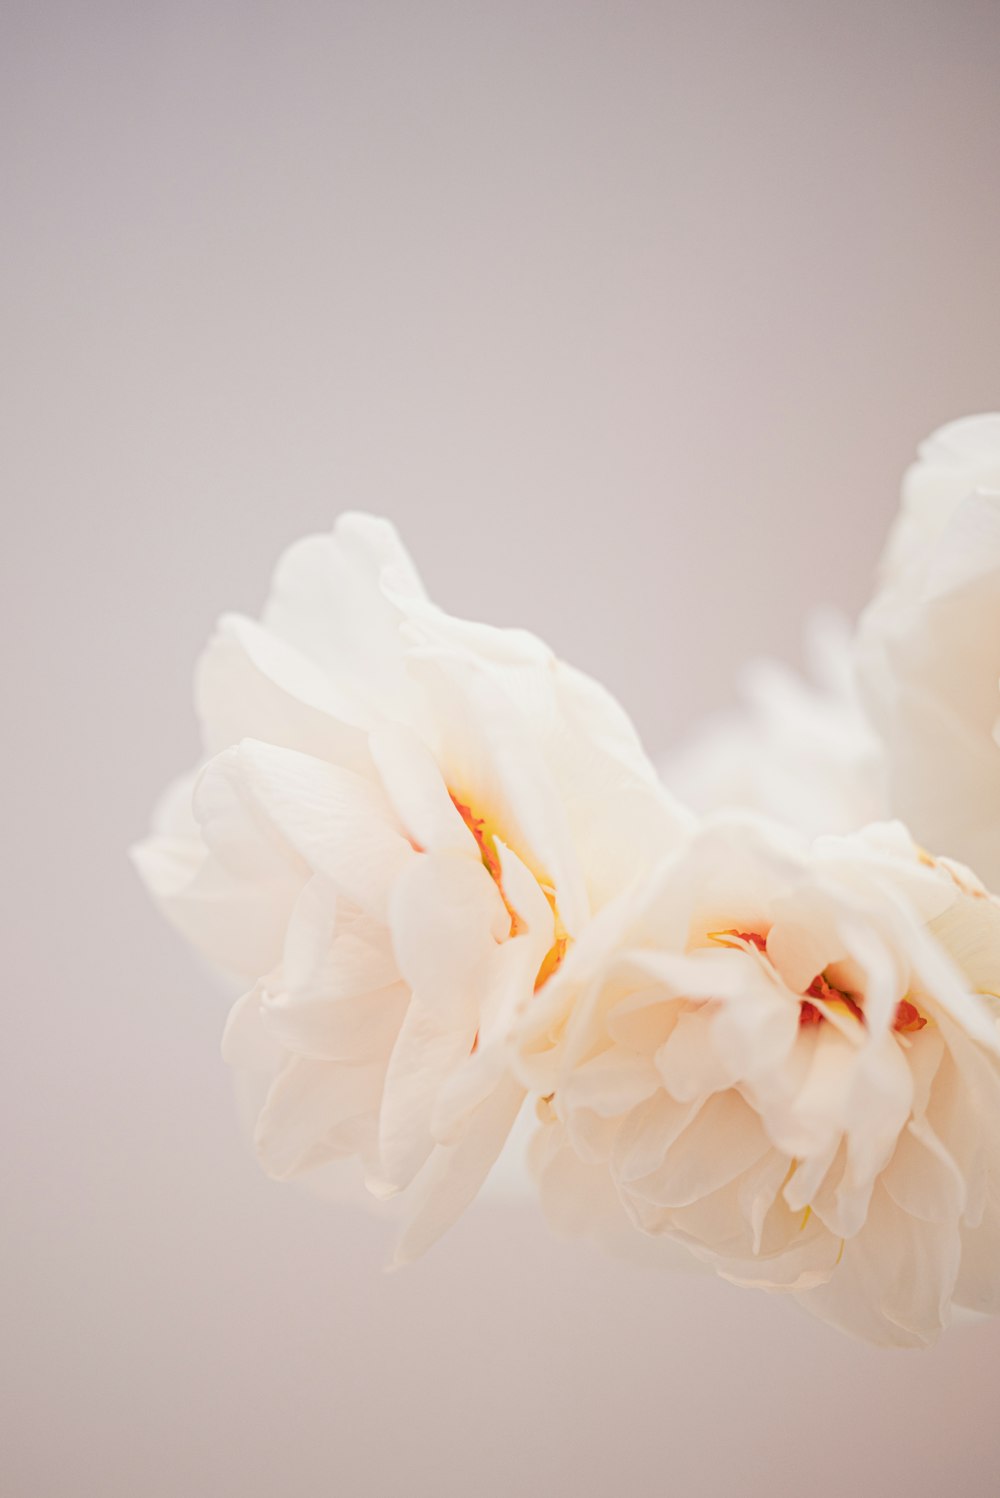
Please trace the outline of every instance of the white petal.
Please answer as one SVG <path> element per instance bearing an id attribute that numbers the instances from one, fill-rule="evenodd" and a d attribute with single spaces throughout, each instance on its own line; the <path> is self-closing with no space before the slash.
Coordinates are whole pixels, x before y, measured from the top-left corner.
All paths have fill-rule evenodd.
<path id="1" fill-rule="evenodd" d="M 265 815 L 312 871 L 323 875 L 366 912 L 383 920 L 387 915 L 390 892 L 396 879 L 415 855 L 402 833 L 389 802 L 378 787 L 353 773 L 290 750 L 279 749 L 250 740 L 232 752 L 235 769 Z"/>
<path id="2" fill-rule="evenodd" d="M 593 1111 L 602 1117 L 611 1118 L 628 1111 L 649 1097 L 658 1089 L 659 1083 L 656 1069 L 649 1058 L 628 1053 L 620 1048 L 612 1048 L 577 1068 L 567 1086 L 567 1100 L 572 1108 L 583 1107 Z"/>
<path id="3" fill-rule="evenodd" d="M 207 753 L 217 753 L 249 737 L 328 759 L 361 771 L 367 761 L 364 728 L 368 714 L 315 663 L 253 620 L 237 615 L 224 616 L 196 668 L 195 695 Z"/>
<path id="4" fill-rule="evenodd" d="M 397 982 L 399 974 L 385 925 L 369 916 L 340 895 L 329 880 L 314 876 L 302 890 L 293 910 L 286 933 L 280 990 L 293 1002 L 332 1002 L 381 990 Z"/>
<path id="5" fill-rule="evenodd" d="M 379 1143 L 382 1175 L 393 1188 L 402 1189 L 411 1181 L 433 1149 L 432 1118 L 438 1093 L 444 1082 L 470 1053 L 475 1035 L 475 1018 L 463 1029 L 444 1025 L 433 1010 L 416 998 L 412 998 L 389 1061 L 379 1122 Z"/>
<path id="6" fill-rule="evenodd" d="M 842 1259 L 828 1284 L 800 1296 L 801 1303 L 814 1313 L 853 1334 L 883 1345 L 924 1346 L 934 1341 L 948 1321 L 948 1307 L 959 1264 L 960 1245 L 957 1226 L 923 1222 L 904 1213 L 880 1188 L 876 1190 L 863 1232 L 845 1243 Z"/>
<path id="7" fill-rule="evenodd" d="M 961 1263 L 954 1295 L 956 1304 L 978 1312 L 1000 1316 L 1000 1277 L 997 1273 L 997 1266 L 1000 1261 L 1000 1214 L 995 1205 L 992 1210 L 977 1227 L 961 1229 Z"/>
<path id="8" fill-rule="evenodd" d="M 285 927 L 309 871 L 291 848 L 260 813 L 227 756 L 210 761 L 198 779 L 194 795 L 200 828 L 197 840 L 152 837 L 132 851 L 134 860 L 161 908 L 170 920 L 207 958 L 229 972 L 254 980 L 273 969 L 280 960 Z"/>
<path id="9" fill-rule="evenodd" d="M 629 1192 L 633 1199 L 640 1197 L 659 1206 L 678 1207 L 707 1196 L 739 1175 L 769 1151 L 770 1144 L 754 1111 L 736 1093 L 726 1092 L 710 1099 L 671 1144 L 661 1165 L 651 1174 L 633 1182 Z"/>
<path id="10" fill-rule="evenodd" d="M 287 1059 L 285 1050 L 278 1039 L 268 1030 L 264 1017 L 264 986 L 259 984 L 235 1002 L 229 1013 L 222 1039 L 222 1057 L 227 1064 L 236 1068 L 271 1073 L 277 1071 Z"/>
<path id="11" fill-rule="evenodd" d="M 347 514 L 340 517 L 332 535 L 308 537 L 289 548 L 278 564 L 263 618 L 264 625 L 323 668 L 340 691 L 347 692 L 375 716 L 406 717 L 410 694 L 404 671 L 400 608 L 387 596 L 386 585 L 390 582 L 400 595 L 422 595 L 420 581 L 392 525 L 369 516 Z"/>
<path id="12" fill-rule="evenodd" d="M 524 1090 L 509 1078 L 499 1085 L 472 1115 L 460 1140 L 454 1145 L 438 1146 L 415 1185 L 410 1221 L 397 1247 L 393 1263 L 399 1266 L 420 1257 L 453 1224 L 474 1198 L 501 1151 L 524 1099 Z"/>
<path id="13" fill-rule="evenodd" d="M 395 884 L 388 910 L 393 948 L 401 974 L 443 1026 L 476 1029 L 479 1008 L 477 990 L 483 969 L 498 942 L 509 936 L 511 921 L 496 886 L 477 856 L 448 852 L 414 856 Z"/>
<path id="14" fill-rule="evenodd" d="M 589 907 L 583 876 L 557 784 L 540 748 L 538 725 L 521 715 L 496 678 L 481 667 L 445 654 L 424 650 L 409 657 L 410 672 L 423 692 L 431 732 L 437 735 L 432 747 L 451 791 L 494 827 L 504 841 L 534 873 L 553 886 L 564 926 L 572 935 L 584 923 Z"/>
<path id="15" fill-rule="evenodd" d="M 415 733 L 399 725 L 388 725 L 372 733 L 370 740 L 370 751 L 386 792 L 407 835 L 418 848 L 432 852 L 452 850 L 478 857 L 475 840 L 451 798 L 436 761 Z"/>
<path id="16" fill-rule="evenodd" d="M 380 1060 L 384 1063 L 396 1041 L 410 1001 L 409 989 L 403 983 L 397 982 L 384 988 L 337 999 L 315 996 L 292 995 L 286 992 L 266 996 L 263 1005 L 263 1017 L 269 1035 L 288 1051 L 311 1059 L 357 1063 Z"/>
<path id="17" fill-rule="evenodd" d="M 662 1091 L 658 1091 L 648 1100 L 632 1110 L 622 1125 L 616 1144 L 614 1165 L 617 1178 L 626 1185 L 641 1178 L 646 1178 L 660 1166 L 670 1146 L 695 1117 L 702 1103 L 680 1103 Z"/>
<path id="18" fill-rule="evenodd" d="M 930 1222 L 957 1222 L 965 1206 L 965 1185 L 954 1160 L 924 1120 L 912 1120 L 902 1134 L 890 1164 L 881 1176 L 884 1188 L 896 1205 L 909 1215 Z"/>
<path id="19" fill-rule="evenodd" d="M 358 1118 L 373 1118 L 377 1110 L 383 1070 L 377 1066 L 351 1066 L 292 1057 L 272 1086 L 257 1123 L 255 1141 L 259 1158 L 268 1175 L 285 1179 L 338 1153 L 336 1134 L 338 1127 Z"/>
<path id="20" fill-rule="evenodd" d="M 668 1094 L 682 1102 L 702 1101 L 710 1094 L 729 1087 L 739 1079 L 742 1068 L 723 1057 L 716 1048 L 714 1030 L 716 1015 L 714 1005 L 704 1004 L 697 1008 L 681 1013 L 669 1036 L 656 1054 L 656 1066 L 663 1085 Z"/>

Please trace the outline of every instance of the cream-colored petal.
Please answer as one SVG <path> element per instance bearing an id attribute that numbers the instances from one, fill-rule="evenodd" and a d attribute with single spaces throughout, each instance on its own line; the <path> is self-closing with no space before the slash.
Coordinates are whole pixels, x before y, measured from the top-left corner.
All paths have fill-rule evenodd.
<path id="1" fill-rule="evenodd" d="M 436 852 L 451 850 L 478 857 L 475 840 L 456 807 L 433 756 L 413 731 L 397 723 L 374 730 L 369 741 L 371 756 L 401 825 L 414 845 L 425 851 Z"/>
<path id="2" fill-rule="evenodd" d="M 408 1185 L 431 1153 L 435 1143 L 431 1125 L 438 1092 L 451 1073 L 470 1055 L 475 1035 L 475 1018 L 470 1019 L 464 1029 L 443 1023 L 436 1012 L 414 996 L 409 1004 L 389 1061 L 379 1121 L 379 1142 L 382 1176 L 397 1191 Z"/>
<path id="3" fill-rule="evenodd" d="M 267 995 L 263 1002 L 263 1018 L 268 1034 L 287 1051 L 312 1059 L 358 1064 L 369 1061 L 385 1063 L 396 1041 L 410 1001 L 410 990 L 400 981 L 386 987 L 335 999 L 312 995 L 292 995 L 286 992 Z"/>
<path id="4" fill-rule="evenodd" d="M 853 1335 L 886 1346 L 927 1346 L 935 1340 L 949 1321 L 948 1307 L 959 1267 L 960 1245 L 957 1225 L 923 1222 L 904 1213 L 880 1187 L 874 1194 L 864 1229 L 846 1242 L 840 1263 L 827 1284 L 802 1294 L 799 1301 L 810 1311 Z"/>
<path id="5" fill-rule="evenodd" d="M 524 1091 L 513 1079 L 505 1079 L 483 1102 L 471 1117 L 461 1137 L 454 1145 L 437 1146 L 424 1171 L 414 1185 L 409 1220 L 395 1252 L 393 1263 L 397 1266 L 411 1262 L 422 1254 L 445 1233 L 474 1199 L 501 1151 L 524 1100 Z"/>
<path id="6" fill-rule="evenodd" d="M 652 1095 L 660 1086 L 657 1070 L 651 1059 L 614 1047 L 593 1058 L 575 1070 L 567 1085 L 566 1098 L 571 1108 L 586 1108 L 605 1118 L 615 1117 L 628 1111 Z"/>
<path id="7" fill-rule="evenodd" d="M 538 725 L 520 714 L 495 674 L 464 659 L 425 648 L 408 656 L 409 670 L 422 695 L 432 750 L 450 790 L 488 824 L 534 873 L 553 887 L 565 929 L 574 935 L 588 917 L 589 909 L 583 874 L 567 821 L 558 783 L 541 750 Z"/>
<path id="8" fill-rule="evenodd" d="M 443 1027 L 476 1031 L 479 1011 L 479 989 L 485 967 L 497 943 L 508 938 L 512 924 L 496 885 L 478 858 L 454 852 L 416 855 L 395 883 L 389 907 L 389 922 L 394 955 L 402 976 Z"/>
<path id="9" fill-rule="evenodd" d="M 326 878 L 315 876 L 304 887 L 294 907 L 287 928 L 281 970 L 281 991 L 292 1003 L 319 1002 L 331 1003 L 386 988 L 399 980 L 399 974 L 386 926 L 337 893 L 335 886 Z"/>
<path id="10" fill-rule="evenodd" d="M 755 1112 L 736 1093 L 724 1092 L 709 1099 L 669 1147 L 662 1163 L 653 1173 L 630 1183 L 629 1194 L 633 1200 L 640 1198 L 659 1206 L 679 1207 L 709 1195 L 741 1174 L 769 1151 L 770 1143 Z"/>
<path id="11" fill-rule="evenodd" d="M 198 663 L 195 678 L 195 698 L 207 754 L 216 754 L 248 737 L 329 759 L 348 768 L 364 771 L 367 760 L 365 732 L 371 713 L 316 663 L 257 622 L 239 615 L 224 615 Z"/>
<path id="12" fill-rule="evenodd" d="M 297 1057 L 291 1058 L 273 1084 L 257 1121 L 255 1140 L 258 1157 L 267 1173 L 277 1178 L 288 1178 L 318 1162 L 328 1145 L 331 1158 L 339 1152 L 334 1135 L 339 1127 L 360 1117 L 371 1119 L 377 1111 L 384 1069 L 374 1065 L 352 1066 Z"/>
<path id="13" fill-rule="evenodd" d="M 688 1103 L 679 1102 L 658 1090 L 653 1096 L 633 1109 L 624 1121 L 617 1137 L 613 1165 L 615 1177 L 626 1188 L 639 1179 L 647 1178 L 661 1165 L 670 1146 L 696 1116 L 702 1102 Z"/>
<path id="14" fill-rule="evenodd" d="M 346 514 L 340 517 L 332 534 L 307 537 L 289 548 L 278 563 L 261 621 L 268 629 L 316 663 L 342 691 L 366 706 L 372 715 L 407 719 L 411 696 L 403 663 L 402 612 L 389 595 L 390 587 L 400 596 L 422 596 L 420 581 L 396 532 L 388 522 L 364 515 Z"/>
<path id="15" fill-rule="evenodd" d="M 881 1176 L 883 1186 L 894 1203 L 910 1216 L 924 1221 L 944 1223 L 959 1221 L 965 1206 L 965 1185 L 956 1163 L 925 1120 L 913 1119 L 902 1133 L 891 1161 Z"/>
<path id="16" fill-rule="evenodd" d="M 279 1038 L 268 1029 L 264 1013 L 266 990 L 263 984 L 258 984 L 236 1001 L 229 1013 L 224 1030 L 221 1049 L 224 1061 L 232 1067 L 274 1075 L 287 1060 L 287 1053 Z"/>
<path id="17" fill-rule="evenodd" d="M 342 893 L 375 918 L 386 919 L 393 883 L 416 855 L 402 833 L 390 803 L 377 786 L 353 773 L 302 754 L 249 740 L 231 752 L 235 771 L 265 816 L 312 871 L 326 877 Z"/>
<path id="18" fill-rule="evenodd" d="M 200 827 L 196 837 L 153 836 L 132 851 L 137 867 L 165 915 L 206 958 L 228 972 L 253 981 L 272 970 L 280 960 L 285 928 L 308 873 L 304 862 L 259 812 L 228 756 L 219 756 L 203 769 L 196 783 L 193 799 Z"/>

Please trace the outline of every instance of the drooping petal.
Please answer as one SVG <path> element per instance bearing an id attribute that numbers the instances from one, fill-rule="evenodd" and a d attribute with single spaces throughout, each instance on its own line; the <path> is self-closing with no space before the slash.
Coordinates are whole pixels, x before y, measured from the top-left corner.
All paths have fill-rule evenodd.
<path id="1" fill-rule="evenodd" d="M 922 1221 L 905 1213 L 880 1186 L 875 1191 L 863 1230 L 846 1242 L 841 1260 L 827 1284 L 799 1295 L 802 1305 L 848 1332 L 878 1344 L 892 1346 L 926 1346 L 937 1337 L 949 1321 L 948 1307 L 958 1272 L 961 1248 L 957 1223 L 942 1224 Z"/>
<path id="2" fill-rule="evenodd" d="M 263 984 L 259 984 L 238 999 L 229 1012 L 222 1040 L 222 1055 L 227 1064 L 241 1069 L 273 1075 L 285 1062 L 287 1054 L 279 1038 L 272 1034 L 267 1025 L 264 1014 L 266 991 Z"/>
<path id="3" fill-rule="evenodd" d="M 449 1229 L 475 1197 L 503 1148 L 525 1096 L 523 1089 L 511 1078 L 501 1082 L 470 1118 L 461 1138 L 454 1145 L 438 1145 L 415 1186 L 408 1224 L 397 1246 L 393 1263 L 398 1266 L 412 1261 L 421 1255 Z"/>
<path id="4" fill-rule="evenodd" d="M 473 1015 L 464 1028 L 444 1023 L 436 1012 L 415 995 L 410 1001 L 390 1057 L 379 1120 L 379 1143 L 382 1177 L 395 1190 L 407 1187 L 433 1150 L 435 1142 L 431 1125 L 438 1092 L 450 1075 L 471 1052 L 475 1034 L 475 1019 Z"/>
<path id="5" fill-rule="evenodd" d="M 449 851 L 415 856 L 395 882 L 389 907 L 389 922 L 395 959 L 406 982 L 443 1026 L 476 1031 L 478 1010 L 478 985 L 485 965 L 495 945 L 510 935 L 511 921 L 496 885 L 477 857 Z"/>
<path id="6" fill-rule="evenodd" d="M 356 1120 L 371 1118 L 377 1108 L 384 1073 L 379 1065 L 352 1066 L 292 1056 L 273 1083 L 256 1125 L 255 1142 L 259 1159 L 269 1175 L 285 1179 L 345 1151 L 338 1141 L 337 1131 Z"/>

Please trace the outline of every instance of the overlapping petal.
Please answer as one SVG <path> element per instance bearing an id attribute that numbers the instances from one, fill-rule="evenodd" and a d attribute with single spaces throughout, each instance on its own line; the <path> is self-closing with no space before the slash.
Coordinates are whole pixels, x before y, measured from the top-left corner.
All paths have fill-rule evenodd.
<path id="1" fill-rule="evenodd" d="M 535 636 L 452 619 L 429 601 L 391 525 L 349 514 L 329 536 L 307 537 L 281 559 L 261 621 L 225 615 L 197 668 L 197 697 L 207 761 L 136 854 L 140 870 L 168 915 L 214 963 L 250 984 L 226 1027 L 225 1055 L 264 1086 L 254 1140 L 263 1165 L 274 1176 L 313 1179 L 342 1157 L 359 1159 L 374 1194 L 403 1198 L 408 1225 L 398 1253 L 407 1259 L 431 1242 L 473 1196 L 502 1149 L 527 1090 L 513 1068 L 510 1035 L 516 1017 L 531 1005 L 595 910 L 688 827 L 688 816 L 663 791 L 624 713 L 603 690 L 560 662 Z"/>
<path id="2" fill-rule="evenodd" d="M 814 1313 L 883 1344 L 921 1345 L 934 1340 L 955 1304 L 992 1303 L 983 1246 L 997 1230 L 1000 1025 L 978 988 L 985 970 L 1000 974 L 999 905 L 962 870 L 928 861 L 897 826 L 795 848 L 784 834 L 758 820 L 722 818 L 709 825 L 596 921 L 520 1026 L 524 1074 L 546 1097 L 540 1130 L 552 1140 L 535 1148 L 541 1190 L 556 1197 L 551 1216 L 606 1240 L 619 1238 L 621 1208 L 641 1233 L 670 1239 L 736 1282 L 793 1294 Z M 922 1273 L 921 1286 L 896 1284 L 896 1276 Z"/>
<path id="3" fill-rule="evenodd" d="M 225 615 L 197 666 L 204 762 L 165 797 L 135 863 L 164 912 L 211 963 L 241 984 L 222 1050 L 254 1099 L 254 1148 L 269 1175 L 317 1184 L 351 1161 L 375 1198 L 398 1200 L 404 1224 L 394 1263 L 408 1263 L 446 1230 L 480 1190 L 528 1105 L 539 1121 L 530 1153 L 548 1220 L 639 1259 L 707 1267 L 734 1282 L 792 1296 L 824 1320 L 881 1344 L 927 1345 L 960 1307 L 1000 1314 L 1000 900 L 1000 737 L 1000 417 L 963 422 L 934 436 L 909 474 L 878 592 L 855 639 L 830 622 L 813 632 L 817 688 L 777 667 L 755 670 L 750 715 L 699 741 L 673 775 L 704 808 L 730 802 L 763 811 L 696 818 L 663 789 L 623 709 L 530 633 L 454 619 L 431 602 L 391 525 L 357 514 L 291 548 L 279 564 L 261 620 Z"/>

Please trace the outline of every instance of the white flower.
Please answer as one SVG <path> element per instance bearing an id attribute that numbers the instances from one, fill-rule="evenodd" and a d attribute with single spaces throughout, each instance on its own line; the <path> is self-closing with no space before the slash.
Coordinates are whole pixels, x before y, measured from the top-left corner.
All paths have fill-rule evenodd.
<path id="1" fill-rule="evenodd" d="M 898 823 L 819 843 L 809 854 L 786 834 L 757 820 L 719 819 L 595 919 L 521 1023 L 522 1075 L 542 1097 L 533 1161 L 552 1223 L 621 1243 L 628 1233 L 682 1247 L 732 1281 L 790 1294 L 815 1314 L 860 1337 L 883 1344 L 922 1345 L 934 1340 L 956 1306 L 1000 1313 L 1000 1034 L 996 994 L 1000 982 L 1000 906 L 965 870 L 921 856 Z"/>
<path id="2" fill-rule="evenodd" d="M 907 475 L 903 510 L 890 542 L 885 568 L 886 580 L 861 619 L 856 649 L 865 706 L 884 744 L 888 811 L 902 818 L 925 846 L 968 862 L 990 887 L 1000 889 L 1000 590 L 1000 416 L 969 419 L 944 429 L 921 448 L 922 458 Z"/>
<path id="3" fill-rule="evenodd" d="M 463 1210 L 499 1154 L 525 1093 L 510 1069 L 508 1039 L 513 1017 L 556 970 L 568 945 L 618 889 L 673 841 L 686 819 L 663 792 L 622 710 L 593 682 L 561 663 L 532 635 L 454 621 L 430 604 L 391 526 L 364 516 L 345 516 L 331 536 L 308 538 L 281 559 L 261 622 L 227 615 L 199 665 L 197 696 L 208 760 L 194 784 L 172 791 L 150 839 L 136 850 L 137 866 L 166 913 L 206 957 L 247 985 L 226 1029 L 225 1053 L 234 1066 L 264 1079 L 255 1138 L 262 1165 L 274 1176 L 319 1179 L 332 1160 L 358 1157 L 373 1193 L 406 1193 L 410 1220 L 398 1257 L 418 1254 Z"/>
<path id="4" fill-rule="evenodd" d="M 805 640 L 807 663 L 816 685 L 775 660 L 755 660 L 746 667 L 742 683 L 746 707 L 706 723 L 663 762 L 662 773 L 667 786 L 698 813 L 740 808 L 756 811 L 792 826 L 808 837 L 854 830 L 884 815 L 881 747 L 861 707 L 855 686 L 852 630 L 839 614 L 817 611 L 808 622 Z"/>

